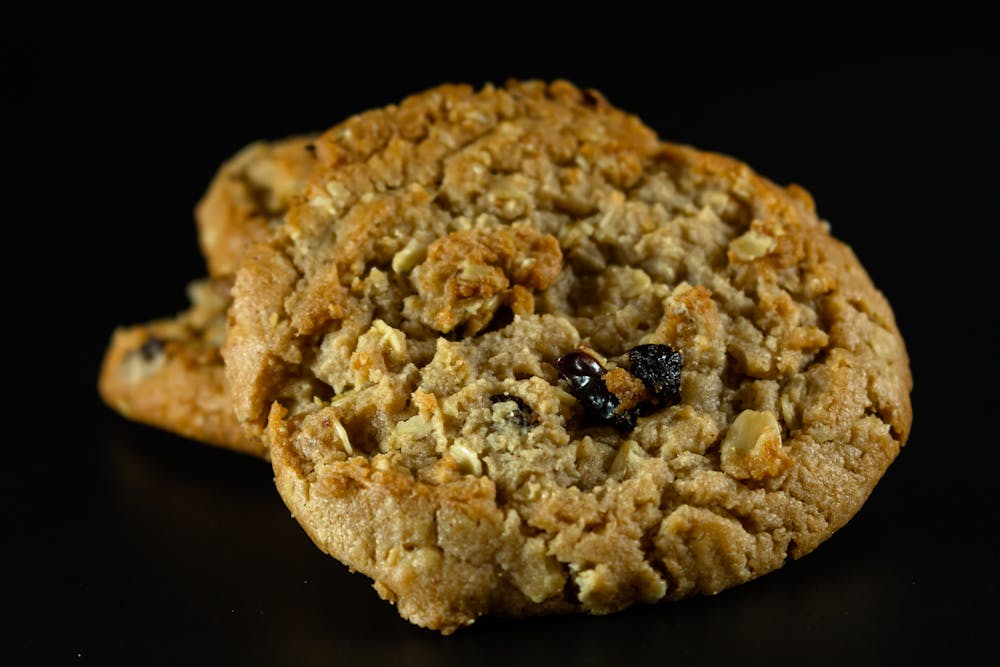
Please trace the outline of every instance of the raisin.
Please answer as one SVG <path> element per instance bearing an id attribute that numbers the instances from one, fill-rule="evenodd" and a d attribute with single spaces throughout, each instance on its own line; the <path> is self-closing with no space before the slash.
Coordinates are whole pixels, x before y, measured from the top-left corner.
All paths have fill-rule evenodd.
<path id="1" fill-rule="evenodd" d="M 680 353 L 675 351 L 667 345 L 657 344 L 647 344 L 638 346 L 628 351 L 628 357 L 631 364 L 631 374 L 640 380 L 646 388 L 659 398 L 668 401 L 676 400 L 679 396 L 681 379 L 682 359 Z"/>
<path id="2" fill-rule="evenodd" d="M 638 415 L 638 408 L 619 412 L 620 400 L 609 391 L 603 377 L 606 371 L 597 359 L 578 349 L 559 358 L 556 364 L 561 376 L 566 380 L 571 392 L 584 407 L 586 415 L 596 421 L 607 423 L 620 428 L 634 428 Z"/>
<path id="3" fill-rule="evenodd" d="M 531 412 L 530 406 L 520 397 L 506 393 L 501 394 L 497 394 L 490 396 L 490 401 L 494 404 L 504 402 L 514 402 L 520 411 Z"/>
<path id="4" fill-rule="evenodd" d="M 557 360 L 557 368 L 561 375 L 565 378 L 572 388 L 574 385 L 585 386 L 592 380 L 601 376 L 606 372 L 598 360 L 580 350 L 565 354 Z"/>
<path id="5" fill-rule="evenodd" d="M 142 345 L 138 350 L 144 360 L 150 362 L 154 360 L 162 353 L 165 348 L 165 341 L 155 335 L 151 335 Z"/>
<path id="6" fill-rule="evenodd" d="M 645 344 L 628 350 L 627 354 L 631 367 L 630 374 L 641 382 L 646 391 L 644 400 L 641 392 L 629 394 L 629 402 L 638 398 L 641 402 L 623 411 L 620 397 L 608 389 L 605 377 L 607 371 L 596 358 L 582 350 L 576 350 L 560 357 L 556 364 L 558 371 L 569 386 L 570 391 L 584 407 L 586 415 L 593 420 L 625 429 L 635 428 L 639 414 L 666 403 L 672 403 L 679 399 L 682 363 L 681 355 L 668 346 L 659 344 Z"/>
<path id="7" fill-rule="evenodd" d="M 602 378 L 598 378 L 574 394 L 583 405 L 587 416 L 597 421 L 606 423 L 616 427 L 630 429 L 636 426 L 639 411 L 637 407 L 619 413 L 620 400 L 608 390 Z"/>
<path id="8" fill-rule="evenodd" d="M 512 419 L 516 425 L 524 427 L 531 426 L 537 424 L 539 420 L 530 405 L 521 398 L 507 393 L 491 395 L 490 400 L 493 404 L 505 402 L 512 402 L 516 404 L 518 411 L 512 414 Z"/>

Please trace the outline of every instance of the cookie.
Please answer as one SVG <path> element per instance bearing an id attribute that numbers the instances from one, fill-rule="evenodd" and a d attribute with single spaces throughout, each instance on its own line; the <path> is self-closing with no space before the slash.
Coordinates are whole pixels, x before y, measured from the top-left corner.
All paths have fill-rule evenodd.
<path id="1" fill-rule="evenodd" d="M 107 404 L 127 418 L 147 423 L 192 439 L 266 457 L 266 452 L 259 438 L 245 436 L 233 413 L 219 348 L 223 339 L 232 273 L 246 247 L 266 237 L 272 227 L 279 222 L 295 193 L 301 189 L 313 162 L 312 137 L 295 137 L 280 141 L 252 143 L 221 165 L 195 210 L 199 239 L 210 273 L 217 278 L 193 283 L 189 288 L 191 308 L 175 317 L 116 330 L 103 359 L 98 390 Z"/>
<path id="2" fill-rule="evenodd" d="M 487 613 L 514 616 L 569 612 L 610 613 L 631 605 L 712 594 L 758 577 L 812 551 L 858 511 L 907 438 L 911 422 L 909 362 L 890 307 L 847 246 L 833 238 L 804 189 L 778 187 L 736 160 L 661 141 L 635 117 L 612 107 L 601 95 L 565 83 L 513 82 L 502 88 L 440 87 L 350 119 L 316 140 L 318 165 L 279 232 L 247 253 L 236 276 L 224 357 L 238 419 L 269 446 L 278 490 L 299 523 L 322 550 L 373 579 L 376 591 L 415 624 L 449 633 Z"/>
<path id="3" fill-rule="evenodd" d="M 306 176 L 313 163 L 312 136 L 303 136 L 272 142 L 260 141 L 249 144 L 225 162 L 215 174 L 205 194 L 195 207 L 199 243 L 211 276 L 228 276 L 234 273 L 241 257 L 247 247 L 266 238 L 271 228 L 278 224 L 294 195 L 301 190 Z"/>
<path id="4" fill-rule="evenodd" d="M 108 405 L 127 418 L 153 425 L 192 439 L 258 456 L 264 456 L 265 452 L 259 439 L 246 437 L 233 412 L 220 352 L 225 330 L 230 285 L 226 282 L 205 280 L 192 283 L 188 289 L 192 307 L 173 318 L 116 329 L 103 359 L 98 385 L 101 396 Z"/>

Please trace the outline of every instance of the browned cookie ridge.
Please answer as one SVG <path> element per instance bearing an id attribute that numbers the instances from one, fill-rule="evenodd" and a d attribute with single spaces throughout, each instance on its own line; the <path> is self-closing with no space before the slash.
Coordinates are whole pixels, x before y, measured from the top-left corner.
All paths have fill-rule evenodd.
<path id="1" fill-rule="evenodd" d="M 247 253 L 236 277 L 224 356 L 238 418 L 270 447 L 278 490 L 316 545 L 375 580 L 376 590 L 415 623 L 449 633 L 487 613 L 519 615 L 572 611 L 609 613 L 632 604 L 717 592 L 756 577 L 812 550 L 857 512 L 906 439 L 911 421 L 909 364 L 892 312 L 848 247 L 831 237 L 804 189 L 778 187 L 733 159 L 661 142 L 640 120 L 567 83 L 512 82 L 503 88 L 441 87 L 354 117 L 317 140 L 318 165 L 279 232 Z M 604 420 L 595 418 L 573 373 L 597 377 L 614 404 Z M 658 361 L 681 366 L 678 389 L 648 370 Z"/>
<path id="2" fill-rule="evenodd" d="M 224 163 L 218 170 L 196 210 L 199 239 L 210 273 L 216 279 L 194 282 L 189 289 L 191 308 L 172 318 L 117 329 L 104 356 L 98 388 L 105 402 L 124 416 L 200 441 L 266 457 L 266 452 L 259 438 L 247 437 L 234 415 L 219 348 L 223 339 L 232 275 L 242 253 L 252 244 L 265 238 L 279 222 L 295 194 L 303 187 L 305 177 L 314 161 L 310 137 L 296 137 L 276 142 L 253 142 Z"/>

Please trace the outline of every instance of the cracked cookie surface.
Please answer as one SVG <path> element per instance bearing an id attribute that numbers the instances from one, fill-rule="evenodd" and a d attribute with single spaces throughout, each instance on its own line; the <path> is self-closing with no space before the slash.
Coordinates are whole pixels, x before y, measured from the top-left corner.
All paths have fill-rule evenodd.
<path id="1" fill-rule="evenodd" d="M 911 422 L 909 362 L 891 310 L 848 247 L 833 238 L 804 189 L 778 187 L 733 159 L 663 142 L 636 118 L 567 83 L 512 82 L 503 88 L 444 86 L 351 118 L 316 140 L 318 165 L 276 236 L 248 251 L 236 276 L 224 355 L 237 415 L 251 436 L 262 435 L 270 449 L 277 487 L 297 520 L 320 548 L 374 580 L 376 590 L 413 623 L 449 633 L 485 614 L 525 615 L 575 611 L 609 613 L 630 605 L 716 592 L 755 578 L 811 551 L 855 514 L 906 440 Z M 561 356 L 578 349 L 607 366 L 606 385 L 622 399 L 646 400 L 627 352 L 645 344 L 681 354 L 680 397 L 639 412 L 632 429 L 592 423 L 556 367 Z"/>
<path id="2" fill-rule="evenodd" d="M 189 287 L 190 308 L 174 317 L 116 329 L 105 353 L 98 384 L 99 392 L 106 403 L 127 418 L 143 422 L 195 440 L 265 457 L 266 452 L 259 438 L 247 437 L 235 417 L 219 349 L 223 340 L 233 270 L 247 247 L 265 238 L 282 217 L 293 197 L 303 187 L 305 177 L 314 162 L 310 137 L 296 137 L 274 142 L 257 141 L 247 146 L 221 165 L 195 211 L 200 243 L 209 271 L 216 278 L 193 282 Z"/>

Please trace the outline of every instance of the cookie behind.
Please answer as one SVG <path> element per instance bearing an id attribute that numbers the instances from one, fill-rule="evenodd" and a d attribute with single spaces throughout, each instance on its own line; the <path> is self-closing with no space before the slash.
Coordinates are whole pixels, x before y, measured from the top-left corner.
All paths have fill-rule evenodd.
<path id="1" fill-rule="evenodd" d="M 200 245 L 212 278 L 194 282 L 189 288 L 190 308 L 174 317 L 116 329 L 104 356 L 99 379 L 99 392 L 106 403 L 125 417 L 162 428 L 191 439 L 263 457 L 267 454 L 259 438 L 246 436 L 234 416 L 219 349 L 223 339 L 233 271 L 246 248 L 265 238 L 280 221 L 313 164 L 312 137 L 293 137 L 279 142 L 253 142 L 221 165 L 195 210 Z"/>
<path id="2" fill-rule="evenodd" d="M 219 349 L 224 337 L 227 307 L 230 301 L 228 282 L 204 280 L 191 283 L 188 289 L 192 307 L 174 317 L 116 329 L 104 357 L 99 380 L 99 392 L 106 403 L 125 417 L 155 426 L 194 440 L 263 457 L 266 453 L 260 440 L 246 437 L 234 414 Z"/>

